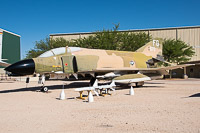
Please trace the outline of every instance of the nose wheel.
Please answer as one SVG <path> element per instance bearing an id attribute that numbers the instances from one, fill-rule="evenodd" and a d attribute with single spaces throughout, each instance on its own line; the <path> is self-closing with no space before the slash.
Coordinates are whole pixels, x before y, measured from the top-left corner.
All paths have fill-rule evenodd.
<path id="1" fill-rule="evenodd" d="M 41 89 L 42 92 L 48 92 L 48 88 L 43 86 Z"/>
<path id="2" fill-rule="evenodd" d="M 41 92 L 48 92 L 48 88 L 44 86 L 45 82 L 45 75 L 41 75 L 43 76 L 39 77 L 39 79 L 38 83 L 44 85 L 42 86 L 41 87 Z"/>

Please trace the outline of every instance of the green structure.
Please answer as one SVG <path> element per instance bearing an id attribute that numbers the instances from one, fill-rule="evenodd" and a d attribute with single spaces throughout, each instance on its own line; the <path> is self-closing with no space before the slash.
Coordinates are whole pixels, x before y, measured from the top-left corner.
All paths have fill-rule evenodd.
<path id="1" fill-rule="evenodd" d="M 0 28 L 0 60 L 11 64 L 16 62 L 20 60 L 20 37 L 22 37 L 18 35 L 13 33 Z"/>

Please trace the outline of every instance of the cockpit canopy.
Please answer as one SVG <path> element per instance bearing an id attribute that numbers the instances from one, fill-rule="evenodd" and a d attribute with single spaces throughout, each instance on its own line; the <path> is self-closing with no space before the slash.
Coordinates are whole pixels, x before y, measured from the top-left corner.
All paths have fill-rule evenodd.
<path id="1" fill-rule="evenodd" d="M 57 55 L 61 55 L 66 53 L 66 49 L 67 49 L 67 53 L 71 53 L 77 51 L 81 50 L 80 49 L 79 47 L 67 47 L 69 48 L 63 47 L 59 47 L 61 48 L 55 48 L 48 51 L 47 51 L 39 56 L 37 57 L 48 57 Z"/>

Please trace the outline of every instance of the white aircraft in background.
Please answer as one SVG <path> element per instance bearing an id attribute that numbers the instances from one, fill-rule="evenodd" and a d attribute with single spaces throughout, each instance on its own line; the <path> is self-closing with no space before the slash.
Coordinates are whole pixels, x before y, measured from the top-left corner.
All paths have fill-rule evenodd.
<path id="1" fill-rule="evenodd" d="M 3 61 L 4 60 L 8 60 L 6 59 L 0 59 L 0 66 L 7 67 L 10 65 L 10 64 Z"/>

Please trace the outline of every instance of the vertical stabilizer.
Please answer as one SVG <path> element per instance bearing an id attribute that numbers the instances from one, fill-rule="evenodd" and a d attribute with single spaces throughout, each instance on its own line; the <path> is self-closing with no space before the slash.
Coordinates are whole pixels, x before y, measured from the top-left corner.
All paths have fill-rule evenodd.
<path id="1" fill-rule="evenodd" d="M 153 40 L 149 42 L 148 43 L 137 50 L 136 51 L 136 52 L 140 52 L 148 56 L 153 56 L 151 57 L 156 58 L 158 54 L 159 55 L 161 56 L 162 54 L 162 40 L 160 39 L 156 39 L 154 40 Z"/>

